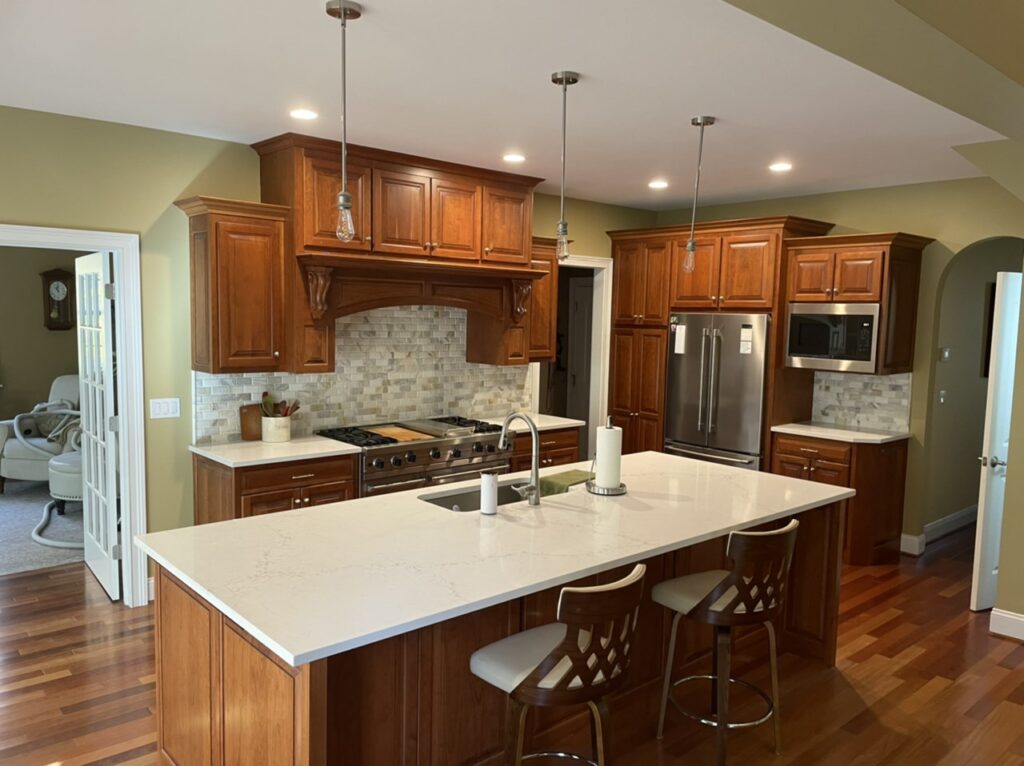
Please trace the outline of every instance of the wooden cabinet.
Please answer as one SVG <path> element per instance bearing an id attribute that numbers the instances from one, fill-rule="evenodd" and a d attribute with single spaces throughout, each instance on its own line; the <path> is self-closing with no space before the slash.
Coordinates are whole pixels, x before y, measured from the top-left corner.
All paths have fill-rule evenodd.
<path id="1" fill-rule="evenodd" d="M 336 235 L 338 213 L 337 197 L 341 189 L 341 165 L 339 157 L 329 157 L 317 154 L 309 154 L 302 157 L 303 167 L 302 175 L 303 193 L 306 204 L 302 206 L 301 212 L 303 219 L 300 227 L 296 227 L 301 234 L 301 249 L 314 249 L 367 252 L 371 249 L 372 240 L 371 233 L 371 170 L 369 166 L 349 161 L 347 169 L 348 181 L 347 186 L 352 202 L 352 210 L 356 236 L 352 242 L 341 242 Z"/>
<path id="2" fill-rule="evenodd" d="M 688 273 L 684 268 L 689 237 L 671 241 L 670 306 L 680 309 L 770 309 L 774 303 L 776 277 L 779 255 L 779 235 L 774 232 L 753 232 L 718 236 L 708 233 L 695 237 L 694 270 Z"/>
<path id="3" fill-rule="evenodd" d="M 530 262 L 532 221 L 532 193 L 520 189 L 485 185 L 483 189 L 483 206 L 482 235 L 483 252 L 482 257 L 484 261 L 515 264 L 524 264 Z"/>
<path id="4" fill-rule="evenodd" d="M 772 473 L 855 489 L 858 494 L 848 501 L 843 555 L 845 563 L 866 565 L 891 562 L 898 559 L 900 538 L 902 533 L 907 450 L 907 440 L 902 440 L 880 444 L 862 443 L 849 443 L 780 434 L 774 434 L 771 467 Z"/>
<path id="5" fill-rule="evenodd" d="M 663 447 L 664 406 L 667 356 L 667 330 L 659 328 L 634 328 L 616 327 L 612 329 L 609 413 L 614 424 L 623 428 L 623 453 L 651 450 L 661 451 Z"/>
<path id="6" fill-rule="evenodd" d="M 933 240 L 902 233 L 890 233 L 785 239 L 785 255 L 788 265 L 787 299 L 793 302 L 877 303 L 879 307 L 875 374 L 893 374 L 912 371 L 922 250 Z"/>
<path id="7" fill-rule="evenodd" d="M 527 354 L 530 361 L 555 361 L 557 351 L 558 273 L 558 263 L 555 251 L 555 243 L 553 239 L 541 238 L 533 238 L 531 268 L 543 272 L 547 275 L 532 282 L 529 306 L 526 320 L 529 325 L 527 347 Z"/>
<path id="8" fill-rule="evenodd" d="M 627 243 L 616 243 L 613 252 L 614 263 L 613 282 L 612 315 L 614 324 L 667 326 L 669 309 L 668 296 L 670 264 L 669 255 L 669 242 L 665 240 L 631 241 Z"/>
<path id="9" fill-rule="evenodd" d="M 194 524 L 200 524 L 277 512 L 352 499 L 357 496 L 358 472 L 357 456 L 351 455 L 250 466 L 234 469 L 203 456 L 193 454 L 194 491 Z"/>
<path id="10" fill-rule="evenodd" d="M 540 431 L 539 460 L 541 468 L 575 463 L 581 460 L 579 449 L 579 427 Z M 532 457 L 532 444 L 529 432 L 521 433 L 516 434 L 513 444 L 512 471 L 530 470 Z"/>
<path id="11" fill-rule="evenodd" d="M 373 173 L 373 229 L 374 251 L 378 253 L 421 256 L 430 254 L 431 232 L 431 180 L 429 176 L 393 171 L 375 169 Z"/>
<path id="12" fill-rule="evenodd" d="M 686 271 L 683 267 L 687 254 L 688 238 L 684 240 L 676 240 L 671 243 L 670 306 L 679 308 L 710 309 L 718 308 L 721 262 L 721 237 L 707 237 L 695 238 L 694 263 L 694 271 Z"/>
<path id="13" fill-rule="evenodd" d="M 191 294 L 192 369 L 213 373 L 265 371 L 281 369 L 284 327 L 283 280 L 283 250 L 288 210 L 278 206 L 196 197 L 176 203 L 189 217 Z"/>

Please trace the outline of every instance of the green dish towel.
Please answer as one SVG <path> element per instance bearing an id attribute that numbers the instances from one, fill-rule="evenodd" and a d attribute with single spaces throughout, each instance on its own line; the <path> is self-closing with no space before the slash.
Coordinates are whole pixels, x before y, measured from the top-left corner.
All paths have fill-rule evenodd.
<path id="1" fill-rule="evenodd" d="M 593 473 L 581 470 L 571 470 L 565 472 L 544 476 L 540 478 L 540 493 L 542 497 L 552 495 L 560 494 L 568 492 L 569 488 L 575 485 L 586 481 L 593 478 Z"/>

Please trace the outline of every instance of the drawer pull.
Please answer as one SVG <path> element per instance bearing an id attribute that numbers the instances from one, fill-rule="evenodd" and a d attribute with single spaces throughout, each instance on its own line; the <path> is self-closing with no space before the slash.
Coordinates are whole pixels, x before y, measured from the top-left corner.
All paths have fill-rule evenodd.
<path id="1" fill-rule="evenodd" d="M 304 474 L 294 475 L 290 478 L 293 480 L 305 479 L 309 478 L 313 478 L 317 475 L 314 473 Z"/>
<path id="2" fill-rule="evenodd" d="M 819 450 L 811 448 L 801 447 L 800 446 L 800 451 L 805 452 L 816 454 L 818 454 Z"/>

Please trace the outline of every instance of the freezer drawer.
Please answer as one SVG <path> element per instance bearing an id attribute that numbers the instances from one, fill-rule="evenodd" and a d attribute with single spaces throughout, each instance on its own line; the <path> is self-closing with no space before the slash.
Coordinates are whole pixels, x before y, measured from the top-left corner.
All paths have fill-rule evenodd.
<path id="1" fill-rule="evenodd" d="M 750 470 L 760 470 L 761 464 L 761 459 L 759 455 L 738 453 L 712 449 L 696 445 L 684 444 L 670 441 L 666 441 L 664 449 L 666 453 Z"/>

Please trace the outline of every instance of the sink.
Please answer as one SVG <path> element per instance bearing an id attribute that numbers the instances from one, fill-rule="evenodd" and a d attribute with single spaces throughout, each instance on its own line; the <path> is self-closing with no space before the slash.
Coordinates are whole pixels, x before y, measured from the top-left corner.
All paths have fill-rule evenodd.
<path id="1" fill-rule="evenodd" d="M 418 496 L 419 499 L 446 509 L 459 512 L 479 511 L 481 502 L 479 486 L 476 487 L 437 492 Z M 525 500 L 513 488 L 513 484 L 528 483 L 521 480 L 499 483 L 497 489 L 497 505 L 500 506 Z"/>

